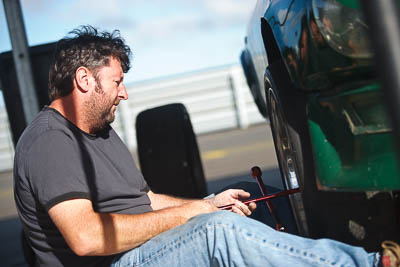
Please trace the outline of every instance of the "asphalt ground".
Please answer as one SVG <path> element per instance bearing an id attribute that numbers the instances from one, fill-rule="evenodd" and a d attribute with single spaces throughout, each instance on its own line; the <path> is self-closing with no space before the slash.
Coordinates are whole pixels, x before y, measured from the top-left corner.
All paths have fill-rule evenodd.
<path id="1" fill-rule="evenodd" d="M 250 174 L 251 167 L 255 166 L 259 166 L 263 173 L 263 179 L 265 184 L 279 188 L 282 188 L 279 171 L 276 160 L 274 146 L 269 126 L 266 122 L 246 129 L 237 129 L 198 136 L 197 139 L 200 151 L 209 193 L 216 192 L 234 183 L 254 181 Z M 17 266 L 27 266 L 23 258 L 20 241 L 21 225 L 18 219 L 13 198 L 12 179 L 12 174 L 10 170 L 9 172 L 0 173 L 0 267 Z M 135 152 L 133 155 L 136 158 Z"/>

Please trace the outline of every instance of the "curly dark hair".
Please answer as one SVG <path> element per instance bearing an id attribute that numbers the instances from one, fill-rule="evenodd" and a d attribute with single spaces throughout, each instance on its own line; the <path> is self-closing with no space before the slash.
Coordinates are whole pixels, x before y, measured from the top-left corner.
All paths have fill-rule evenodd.
<path id="1" fill-rule="evenodd" d="M 99 69 L 104 66 L 108 66 L 111 57 L 118 59 L 121 63 L 122 70 L 125 74 L 130 68 L 130 62 L 131 50 L 124 42 L 118 30 L 111 32 L 101 31 L 91 26 L 81 26 L 68 33 L 71 37 L 65 37 L 58 42 L 54 53 L 53 62 L 50 68 L 49 75 L 49 99 L 52 101 L 58 98 L 69 95 L 73 89 L 73 80 L 77 69 L 82 66 L 87 67 L 96 76 Z"/>

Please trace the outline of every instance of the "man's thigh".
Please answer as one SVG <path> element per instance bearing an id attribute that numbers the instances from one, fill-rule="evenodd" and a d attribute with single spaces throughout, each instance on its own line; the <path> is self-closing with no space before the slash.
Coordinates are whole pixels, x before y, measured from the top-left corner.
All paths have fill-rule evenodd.
<path id="1" fill-rule="evenodd" d="M 199 215 L 193 218 L 186 223 L 161 234 L 139 247 L 127 252 L 115 260 L 112 266 L 201 266 L 295 266 L 299 267 L 318 266 L 375 266 L 379 255 L 375 253 L 368 254 L 363 248 L 351 246 L 328 239 L 314 240 L 279 232 L 260 222 L 226 211 L 220 211 L 212 213 Z"/>

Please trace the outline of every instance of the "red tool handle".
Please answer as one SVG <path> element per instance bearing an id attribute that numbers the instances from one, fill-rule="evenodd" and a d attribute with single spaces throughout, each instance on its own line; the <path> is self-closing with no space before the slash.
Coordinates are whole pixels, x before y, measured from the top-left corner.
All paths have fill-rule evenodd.
<path id="1" fill-rule="evenodd" d="M 300 188 L 294 188 L 296 189 L 292 189 L 280 192 L 266 196 L 255 199 L 252 199 L 242 202 L 247 205 L 254 202 L 256 203 L 257 202 L 263 201 L 274 198 L 278 197 L 285 196 L 292 194 L 297 193 L 301 191 Z M 222 210 L 229 210 L 235 205 L 233 204 L 228 204 L 230 205 L 226 205 L 219 207 L 218 208 Z"/>
<path id="2" fill-rule="evenodd" d="M 261 169 L 257 166 L 255 166 L 251 168 L 251 173 L 252 177 L 256 179 L 263 197 L 268 195 L 267 189 L 262 179 L 262 174 Z M 276 230 L 282 231 L 286 231 L 284 226 L 280 221 L 280 220 L 275 211 L 275 209 L 270 199 L 267 199 L 266 202 L 267 207 L 272 218 L 276 225 Z"/>

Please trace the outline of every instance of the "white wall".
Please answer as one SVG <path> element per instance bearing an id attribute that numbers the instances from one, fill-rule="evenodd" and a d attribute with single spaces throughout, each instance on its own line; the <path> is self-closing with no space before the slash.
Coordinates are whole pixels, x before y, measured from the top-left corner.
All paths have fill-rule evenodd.
<path id="1" fill-rule="evenodd" d="M 189 73 L 161 79 L 127 84 L 129 100 L 120 102 L 113 127 L 132 151 L 136 148 L 136 138 L 135 123 L 137 114 L 144 110 L 158 106 L 173 103 L 181 103 L 185 105 L 189 113 L 195 133 L 202 134 L 226 129 L 239 128 L 245 128 L 250 125 L 266 121 L 259 113 L 257 108 L 253 101 L 240 65 L 232 65 Z M 12 144 L 10 131 L 5 108 L 0 108 L 0 171 L 12 169 L 12 161 L 14 152 Z"/>

